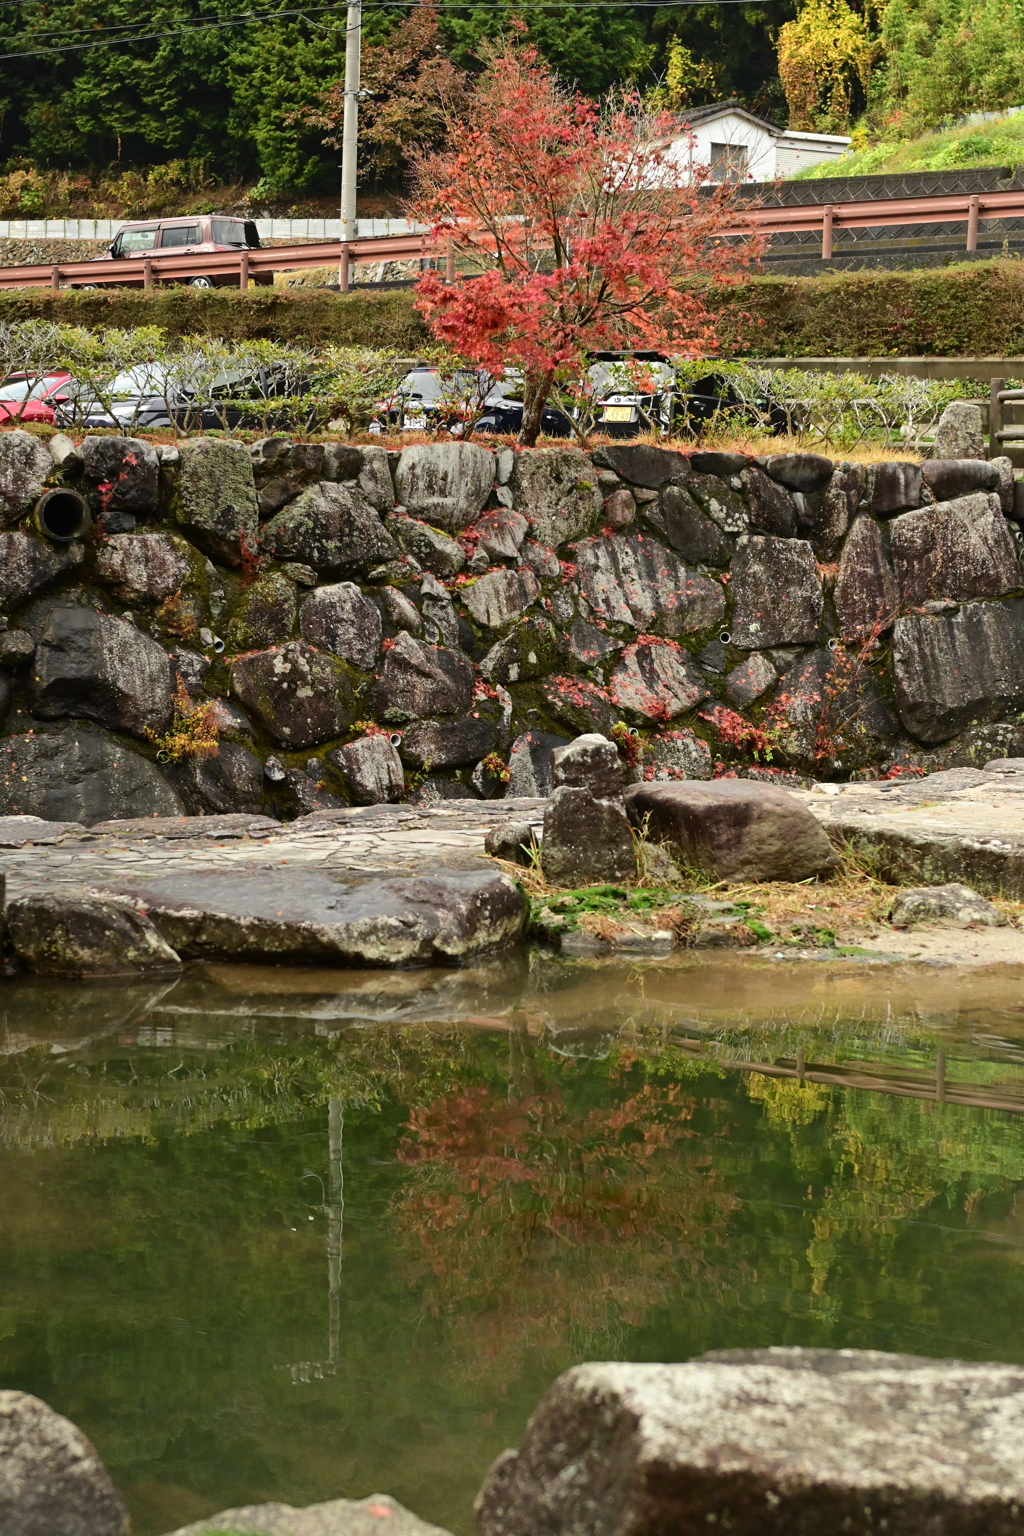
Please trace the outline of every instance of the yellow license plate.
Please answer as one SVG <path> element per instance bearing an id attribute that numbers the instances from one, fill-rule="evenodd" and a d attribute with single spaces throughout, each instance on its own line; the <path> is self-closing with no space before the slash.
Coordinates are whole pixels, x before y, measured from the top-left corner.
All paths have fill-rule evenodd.
<path id="1" fill-rule="evenodd" d="M 605 407 L 603 419 L 608 422 L 629 422 L 633 419 L 634 408 L 627 406 L 609 406 Z"/>

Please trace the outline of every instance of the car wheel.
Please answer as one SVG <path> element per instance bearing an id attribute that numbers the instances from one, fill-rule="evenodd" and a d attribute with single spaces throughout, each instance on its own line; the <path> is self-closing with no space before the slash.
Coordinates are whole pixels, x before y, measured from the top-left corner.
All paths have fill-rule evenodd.
<path id="1" fill-rule="evenodd" d="M 79 291 L 97 291 L 100 285 L 89 283 L 75 285 Z"/>
<path id="2" fill-rule="evenodd" d="M 215 287 L 214 281 L 210 276 L 201 275 L 189 280 L 188 286 L 199 289 L 207 290 Z"/>

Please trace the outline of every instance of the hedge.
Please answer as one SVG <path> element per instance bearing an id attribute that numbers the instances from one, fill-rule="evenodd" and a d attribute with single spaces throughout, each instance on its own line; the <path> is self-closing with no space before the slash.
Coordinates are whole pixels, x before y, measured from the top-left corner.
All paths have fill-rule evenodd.
<path id="1" fill-rule="evenodd" d="M 1001 259 L 918 271 L 843 272 L 808 278 L 762 276 L 730 289 L 711 291 L 707 300 L 718 313 L 725 356 L 1024 356 L 1024 263 Z M 231 340 L 265 338 L 316 345 L 328 342 L 417 352 L 429 339 L 407 289 L 342 295 L 325 290 L 195 290 L 183 287 L 145 292 L 137 290 L 90 291 L 0 290 L 0 322 L 43 317 L 94 328 L 159 325 L 171 336 L 205 334 Z"/>

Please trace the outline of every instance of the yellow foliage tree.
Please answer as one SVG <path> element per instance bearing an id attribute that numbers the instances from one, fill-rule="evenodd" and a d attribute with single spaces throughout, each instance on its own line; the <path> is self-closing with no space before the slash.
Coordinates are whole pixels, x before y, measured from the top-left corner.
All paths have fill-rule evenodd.
<path id="1" fill-rule="evenodd" d="M 647 101 L 652 110 L 682 112 L 698 103 L 701 98 L 715 97 L 718 87 L 716 69 L 711 63 L 696 60 L 690 49 L 677 39 L 672 39 L 668 45 L 667 67 L 663 82 L 647 94 Z"/>
<path id="2" fill-rule="evenodd" d="M 878 45 L 871 39 L 866 21 L 842 0 L 806 0 L 797 18 L 781 27 L 777 44 L 779 72 L 789 108 L 792 130 L 842 133 L 848 127 L 854 83 L 859 82 L 866 93 Z"/>

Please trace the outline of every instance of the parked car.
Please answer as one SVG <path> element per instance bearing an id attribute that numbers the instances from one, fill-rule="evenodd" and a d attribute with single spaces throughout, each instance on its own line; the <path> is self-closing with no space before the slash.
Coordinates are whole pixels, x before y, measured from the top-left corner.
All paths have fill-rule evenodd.
<path id="1" fill-rule="evenodd" d="M 76 411 L 77 424 L 86 429 L 115 427 L 123 431 L 151 430 L 175 426 L 185 431 L 232 430 L 242 425 L 267 426 L 271 425 L 261 404 L 292 395 L 297 387 L 294 379 L 280 375 L 274 367 L 252 371 L 223 373 L 212 383 L 189 385 L 187 378 L 177 377 L 161 364 L 141 364 L 116 377 L 104 391 L 104 399 L 79 396 Z M 294 411 L 272 413 L 275 428 L 286 429 L 309 425 L 305 421 L 297 422 Z"/>
<path id="2" fill-rule="evenodd" d="M 0 425 L 13 420 L 20 423 L 35 422 L 54 424 L 60 408 L 67 404 L 74 381 L 67 371 L 56 371 L 45 375 L 14 373 L 8 376 L 0 387 Z"/>
<path id="3" fill-rule="evenodd" d="M 133 259 L 164 255 L 201 255 L 227 251 L 261 249 L 261 243 L 255 222 L 227 215 L 207 214 L 126 223 L 119 229 L 107 251 L 95 260 Z M 162 280 L 207 289 L 219 286 L 238 287 L 238 276 L 231 273 L 212 275 L 201 271 L 189 276 L 187 269 L 179 276 Z M 253 279 L 259 286 L 273 286 L 273 272 L 265 271 L 253 274 Z M 125 279 L 125 286 L 140 286 L 143 280 L 141 274 L 138 280 Z M 86 288 L 97 286 L 86 282 L 71 285 Z"/>
<path id="4" fill-rule="evenodd" d="M 390 402 L 379 402 L 372 431 L 383 431 L 386 427 L 420 431 L 437 429 L 439 416 L 452 435 L 461 435 L 468 415 L 474 431 L 517 434 L 521 425 L 523 408 L 517 376 L 510 374 L 498 381 L 483 370 L 478 372 L 464 371 L 453 376 L 433 367 L 425 366 L 411 370 L 405 377 Z M 561 412 L 549 406 L 544 413 L 542 431 L 547 435 L 566 437 L 572 432 L 569 421 Z"/>

